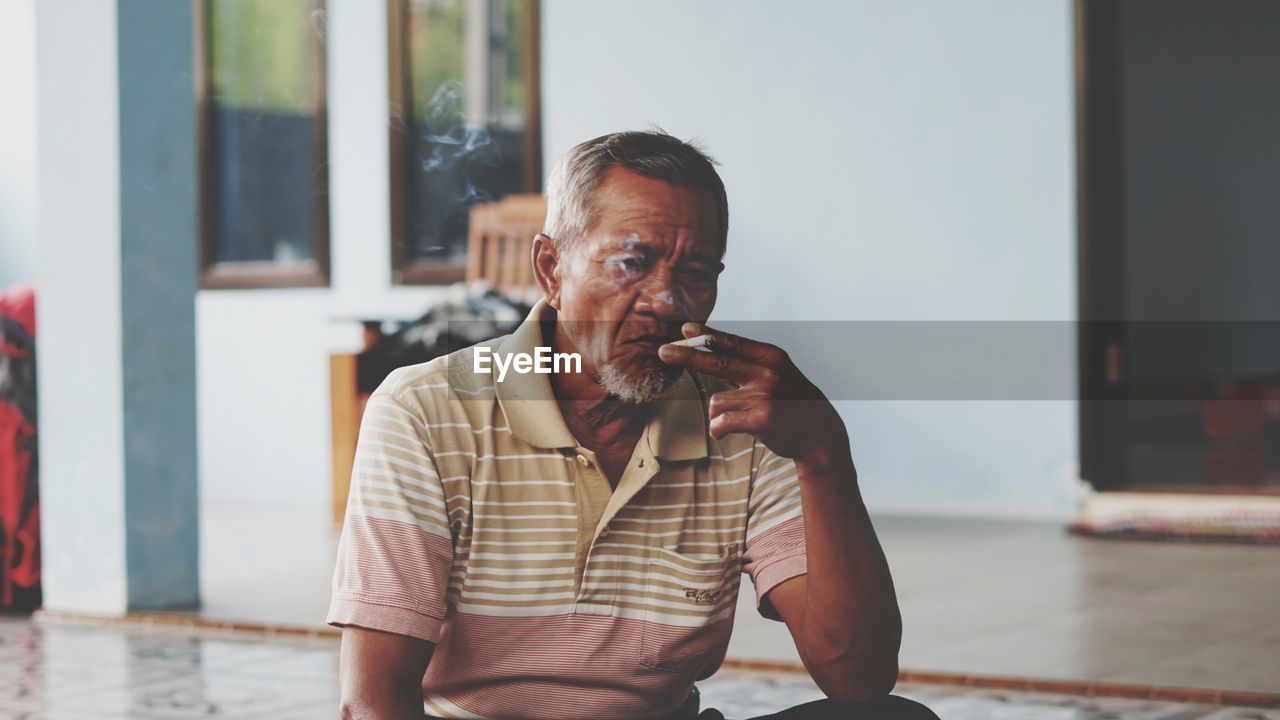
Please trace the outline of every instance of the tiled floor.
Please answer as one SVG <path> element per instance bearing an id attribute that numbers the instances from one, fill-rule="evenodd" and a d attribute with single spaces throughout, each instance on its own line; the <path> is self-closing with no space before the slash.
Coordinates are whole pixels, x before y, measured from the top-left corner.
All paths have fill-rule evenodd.
<path id="1" fill-rule="evenodd" d="M 189 718 L 225 718 L 269 720 L 324 720 L 335 717 L 337 644 L 333 639 L 274 638 L 252 635 L 127 627 L 36 624 L 22 619 L 0 619 L 0 720 L 179 720 Z M 1130 700 L 1096 699 L 904 684 L 896 692 L 927 704 L 944 720 L 1280 720 L 1280 712 Z M 702 683 L 703 706 L 719 708 L 730 719 L 774 711 L 821 697 L 812 683 L 797 675 L 725 671 Z"/>
<path id="2" fill-rule="evenodd" d="M 891 518 L 883 522 L 886 548 L 895 576 L 904 615 L 903 667 L 915 670 L 945 670 L 964 673 L 1258 691 L 1280 693 L 1280 547 L 1114 541 L 1067 536 L 1059 525 L 1046 523 L 949 521 Z"/>
<path id="3" fill-rule="evenodd" d="M 336 644 L 332 640 L 253 642 L 240 637 L 199 635 L 171 630 L 143 631 L 109 627 L 44 626 L 25 621 L 0 620 L 0 718 L 7 720 L 107 720 L 211 717 L 310 720 L 335 717 Z"/>
<path id="4" fill-rule="evenodd" d="M 894 571 L 905 627 L 900 665 L 908 670 L 1280 693 L 1280 560 L 1280 547 L 1123 542 L 1071 537 L 1056 523 L 973 521 L 876 516 L 875 522 Z M 208 507 L 202 515 L 202 576 L 207 618 L 322 628 L 335 540 L 323 514 Z M 758 618 L 750 591 L 742 593 L 729 658 L 798 662 L 785 626 Z"/>

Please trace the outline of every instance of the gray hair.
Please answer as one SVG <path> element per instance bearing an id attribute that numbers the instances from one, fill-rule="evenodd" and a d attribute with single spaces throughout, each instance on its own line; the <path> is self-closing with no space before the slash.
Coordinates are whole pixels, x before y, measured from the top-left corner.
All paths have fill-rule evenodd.
<path id="1" fill-rule="evenodd" d="M 648 177 L 710 195 L 716 205 L 719 223 L 718 256 L 723 257 L 727 245 L 728 206 L 725 188 L 715 168 L 716 162 L 695 145 L 672 136 L 661 130 L 617 132 L 598 137 L 575 146 L 560 160 L 549 176 L 545 192 L 548 204 L 545 232 L 558 249 L 566 248 L 589 231 L 598 218 L 591 200 L 607 169 L 615 165 Z"/>

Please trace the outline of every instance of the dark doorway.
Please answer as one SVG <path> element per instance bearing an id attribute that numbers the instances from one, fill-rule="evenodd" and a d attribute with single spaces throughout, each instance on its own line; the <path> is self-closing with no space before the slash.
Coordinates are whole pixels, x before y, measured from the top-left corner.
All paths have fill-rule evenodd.
<path id="1" fill-rule="evenodd" d="M 1083 476 L 1099 489 L 1280 493 L 1280 2 L 1269 0 L 1078 0 L 1080 294 L 1081 444 Z"/>

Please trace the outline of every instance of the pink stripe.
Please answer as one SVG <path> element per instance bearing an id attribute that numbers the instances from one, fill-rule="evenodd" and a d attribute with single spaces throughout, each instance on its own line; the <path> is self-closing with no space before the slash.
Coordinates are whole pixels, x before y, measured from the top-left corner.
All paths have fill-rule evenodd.
<path id="1" fill-rule="evenodd" d="M 429 617 L 442 618 L 446 615 L 446 594 L 453 563 L 452 540 L 426 532 L 415 524 L 358 516 L 349 516 L 345 522 L 339 549 L 333 584 L 334 595 L 354 599 L 366 599 L 377 604 L 401 607 Z"/>
<path id="2" fill-rule="evenodd" d="M 785 581 L 798 576 L 807 574 L 807 558 L 802 550 L 801 553 L 773 560 L 767 565 L 761 567 L 758 571 L 753 583 L 756 589 L 756 600 L 758 609 L 762 608 L 765 595 L 775 587 Z M 775 613 L 770 614 L 762 611 L 761 614 L 768 619 L 781 620 Z"/>
<path id="3" fill-rule="evenodd" d="M 744 570 L 749 573 L 754 581 L 759 567 L 769 564 L 778 557 L 793 555 L 798 550 L 803 553 L 805 546 L 805 530 L 803 514 L 784 521 L 764 532 L 751 538 L 745 545 L 743 554 Z"/>
<path id="4" fill-rule="evenodd" d="M 755 589 L 757 607 L 765 619 L 782 620 L 775 612 L 766 611 L 764 600 L 767 593 L 779 584 L 789 579 L 807 573 L 807 558 L 803 515 L 785 521 L 753 538 L 745 547 L 743 568 L 750 576 Z"/>
<path id="5" fill-rule="evenodd" d="M 332 599 L 326 622 L 337 627 L 356 627 L 382 631 L 438 643 L 441 639 L 444 622 L 442 618 L 429 617 L 409 608 L 381 604 L 371 599 L 335 595 Z"/>
<path id="6" fill-rule="evenodd" d="M 445 641 L 437 648 L 423 683 L 425 693 L 436 693 L 472 713 L 489 717 L 523 716 L 534 706 L 538 716 L 554 720 L 612 717 L 654 717 L 671 712 L 683 702 L 695 680 L 711 676 L 723 659 L 732 626 L 731 617 L 700 628 L 679 628 L 651 622 L 604 616 L 565 614 L 547 617 L 502 618 L 456 612 L 450 619 Z"/>

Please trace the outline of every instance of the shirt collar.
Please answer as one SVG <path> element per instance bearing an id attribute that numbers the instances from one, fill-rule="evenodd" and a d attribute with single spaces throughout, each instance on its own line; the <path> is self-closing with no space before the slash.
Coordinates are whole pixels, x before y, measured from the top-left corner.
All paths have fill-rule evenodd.
<path id="1" fill-rule="evenodd" d="M 659 407 L 642 434 L 651 452 L 659 458 L 671 460 L 691 460 L 709 456 L 704 391 L 690 372 L 683 372 L 659 402 Z M 575 448 L 579 445 L 568 429 L 555 399 L 548 374 L 509 372 L 503 382 L 495 382 L 497 399 L 504 412 L 513 435 L 537 448 Z M 542 324 L 552 311 L 544 299 L 540 299 L 525 320 L 515 331 L 498 342 L 495 351 L 503 354 L 520 353 L 532 354 L 536 347 L 550 345 L 543 339 Z"/>

